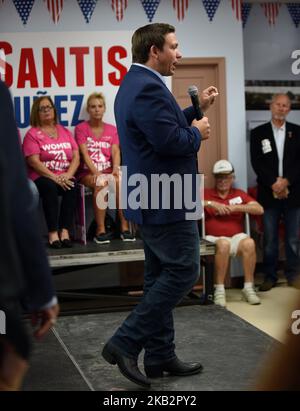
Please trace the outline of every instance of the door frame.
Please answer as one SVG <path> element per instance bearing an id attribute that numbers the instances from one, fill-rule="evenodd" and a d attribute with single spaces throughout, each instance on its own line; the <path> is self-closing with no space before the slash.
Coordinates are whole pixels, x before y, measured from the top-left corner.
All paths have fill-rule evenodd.
<path id="1" fill-rule="evenodd" d="M 219 138 L 220 148 L 220 158 L 228 158 L 228 146 L 227 123 L 227 109 L 226 86 L 226 65 L 224 57 L 197 57 L 193 58 L 180 58 L 180 66 L 189 66 L 193 65 L 197 66 L 206 65 L 212 65 L 216 66 L 217 78 L 217 83 L 216 87 L 218 88 L 220 94 L 216 97 L 219 101 L 218 107 L 219 109 L 218 115 L 220 128 L 220 134 Z"/>

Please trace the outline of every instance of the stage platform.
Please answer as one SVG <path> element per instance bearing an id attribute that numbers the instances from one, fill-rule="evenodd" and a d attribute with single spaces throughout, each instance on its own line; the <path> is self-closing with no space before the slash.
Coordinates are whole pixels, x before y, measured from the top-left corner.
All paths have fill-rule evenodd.
<path id="1" fill-rule="evenodd" d="M 174 311 L 176 338 L 176 352 L 181 359 L 188 361 L 199 361 L 205 366 L 202 374 L 186 377 L 166 377 L 153 380 L 151 391 L 238 391 L 252 389 L 257 373 L 272 349 L 277 342 L 270 337 L 248 323 L 226 310 L 214 305 L 192 305 L 194 306 L 177 307 Z M 119 373 L 116 366 L 112 366 L 105 362 L 101 355 L 102 348 L 106 342 L 128 314 L 124 312 L 112 312 L 108 313 L 60 317 L 52 333 L 48 335 L 44 341 L 35 344 L 29 372 L 25 380 L 24 391 L 140 391 L 139 387 L 129 381 Z M 143 372 L 142 353 L 140 359 L 140 367 Z"/>
<path id="2" fill-rule="evenodd" d="M 49 262 L 52 268 L 58 293 L 65 313 L 74 314 L 81 310 L 87 313 L 98 311 L 104 311 L 126 309 L 139 301 L 139 294 L 134 292 L 141 291 L 142 287 L 140 286 L 135 287 L 132 281 L 130 286 L 115 285 L 114 287 L 105 284 L 105 275 L 109 278 L 109 265 L 124 263 L 144 262 L 143 242 L 140 238 L 133 242 L 124 242 L 118 239 L 113 239 L 110 244 L 99 245 L 89 241 L 87 245 L 75 244 L 71 249 L 62 249 L 56 250 L 48 249 L 49 258 Z M 201 240 L 200 247 L 200 251 L 202 262 L 202 282 L 203 284 L 201 296 L 191 295 L 192 299 L 185 303 L 197 303 L 208 304 L 212 302 L 213 288 L 213 258 L 215 251 L 215 245 L 204 240 Z M 144 271 L 141 265 L 140 272 Z M 59 281 L 62 276 L 64 281 Z M 71 303 L 76 300 L 76 304 Z"/>
<path id="3" fill-rule="evenodd" d="M 84 265 L 120 262 L 137 261 L 144 261 L 143 242 L 139 239 L 133 242 L 125 242 L 118 239 L 114 239 L 108 244 L 99 245 L 94 242 L 88 242 L 85 246 L 76 242 L 72 248 L 65 248 L 56 250 L 52 249 L 48 250 L 50 266 L 54 268 Z M 200 254 L 203 256 L 210 255 L 214 255 L 215 245 L 205 240 L 201 240 L 200 247 Z"/>

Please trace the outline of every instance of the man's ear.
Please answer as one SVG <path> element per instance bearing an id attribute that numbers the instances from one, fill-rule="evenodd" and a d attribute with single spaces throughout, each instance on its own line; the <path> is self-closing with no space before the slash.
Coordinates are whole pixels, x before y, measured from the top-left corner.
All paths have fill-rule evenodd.
<path id="1" fill-rule="evenodd" d="M 159 51 L 157 47 L 158 46 L 152 45 L 150 49 L 150 56 L 156 59 L 158 58 L 158 51 Z"/>

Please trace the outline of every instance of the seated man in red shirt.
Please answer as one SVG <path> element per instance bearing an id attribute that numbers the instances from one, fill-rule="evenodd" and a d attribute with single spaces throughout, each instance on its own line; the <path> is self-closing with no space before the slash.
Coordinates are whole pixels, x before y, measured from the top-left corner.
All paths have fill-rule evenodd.
<path id="1" fill-rule="evenodd" d="M 206 239 L 216 244 L 215 265 L 215 285 L 214 300 L 215 304 L 225 307 L 226 303 L 224 283 L 230 256 L 241 256 L 242 258 L 245 280 L 242 292 L 243 296 L 249 304 L 255 305 L 260 304 L 260 300 L 256 294 L 253 283 L 256 260 L 256 252 L 254 240 L 244 233 L 244 214 L 247 213 L 256 215 L 263 214 L 264 211 L 261 205 L 245 192 L 241 190 L 233 188 L 234 176 L 234 169 L 231 163 L 226 160 L 218 160 L 213 167 L 213 173 L 215 177 L 215 189 L 204 189 L 205 225 Z"/>

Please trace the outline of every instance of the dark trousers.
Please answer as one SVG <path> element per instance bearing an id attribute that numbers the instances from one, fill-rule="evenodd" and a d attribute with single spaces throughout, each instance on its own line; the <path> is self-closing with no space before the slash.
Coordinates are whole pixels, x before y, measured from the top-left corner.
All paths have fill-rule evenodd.
<path id="1" fill-rule="evenodd" d="M 265 209 L 263 217 L 264 227 L 264 270 L 266 279 L 270 279 L 275 283 L 277 280 L 277 272 L 276 272 L 279 255 L 279 235 L 278 233 L 280 220 L 283 219 L 285 230 L 285 255 L 286 259 L 285 270 L 285 276 L 290 281 L 294 279 L 299 273 L 300 264 L 299 255 L 299 248 L 300 212 L 300 208 L 287 208 L 284 199 L 278 206 L 270 209 Z"/>
<path id="2" fill-rule="evenodd" d="M 0 310 L 5 314 L 6 320 L 5 318 L 6 332 L 4 335 L 0 335 L 0 369 L 5 349 L 5 341 L 9 343 L 23 359 L 28 359 L 31 350 L 31 346 L 29 338 L 25 329 L 24 323 L 22 319 L 22 312 L 20 307 L 19 302 L 12 300 L 4 304 L 0 302 Z"/>
<path id="3" fill-rule="evenodd" d="M 49 232 L 58 230 L 59 229 L 70 229 L 72 224 L 76 201 L 76 188 L 74 187 L 70 190 L 63 190 L 58 184 L 46 177 L 39 177 L 35 182 L 41 198 L 44 212 Z M 62 197 L 61 205 L 59 210 L 59 196 Z"/>
<path id="4" fill-rule="evenodd" d="M 141 350 L 145 349 L 144 363 L 150 365 L 167 361 L 175 357 L 174 330 L 172 310 L 191 289 L 197 280 L 200 268 L 199 236 L 197 222 L 193 221 L 184 221 L 176 223 L 161 225 L 147 225 L 139 227 L 144 242 L 145 260 L 144 297 L 131 313 L 112 337 L 111 342 L 125 355 L 132 358 L 137 358 Z"/>

